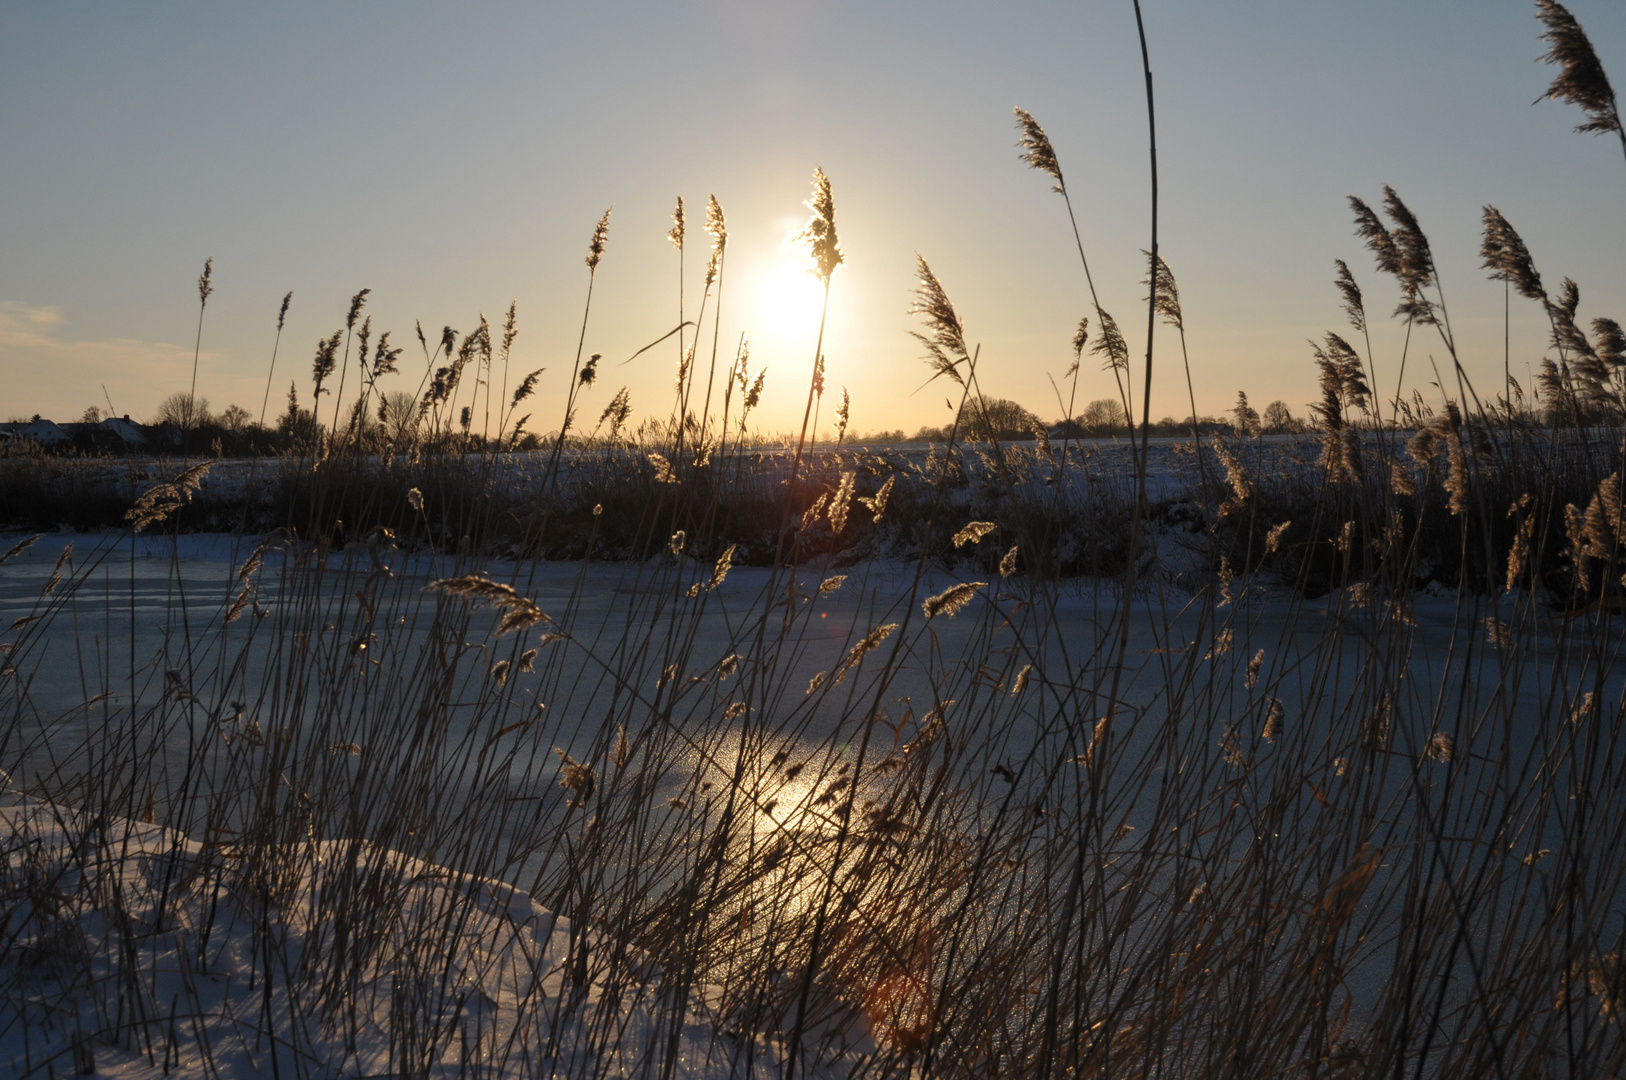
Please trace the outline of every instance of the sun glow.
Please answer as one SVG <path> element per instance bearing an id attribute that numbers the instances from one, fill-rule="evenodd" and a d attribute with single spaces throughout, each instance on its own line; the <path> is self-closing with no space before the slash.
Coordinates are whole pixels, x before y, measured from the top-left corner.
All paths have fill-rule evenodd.
<path id="1" fill-rule="evenodd" d="M 762 328 L 776 337 L 791 339 L 816 335 L 824 301 L 824 289 L 815 275 L 809 272 L 805 256 L 799 253 L 785 257 L 758 280 L 756 305 Z"/>

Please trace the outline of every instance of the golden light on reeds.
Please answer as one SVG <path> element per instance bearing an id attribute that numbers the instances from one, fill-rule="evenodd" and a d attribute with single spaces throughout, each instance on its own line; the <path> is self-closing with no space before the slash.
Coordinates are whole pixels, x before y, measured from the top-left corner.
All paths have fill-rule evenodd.
<path id="1" fill-rule="evenodd" d="M 1002 557 L 999 564 L 999 573 L 1002 578 L 1009 578 L 1018 571 L 1019 545 L 1013 545 Z"/>
<path id="2" fill-rule="evenodd" d="M 124 518 L 133 533 L 137 533 L 167 520 L 196 494 L 214 463 L 206 461 L 185 469 L 169 481 L 157 483 L 138 496 Z M 31 543 L 32 539 L 20 544 L 6 555 L 8 559 Z"/>
<path id="3" fill-rule="evenodd" d="M 955 585 L 923 601 L 921 609 L 928 620 L 939 616 L 952 617 L 968 605 L 975 596 L 978 590 L 986 587 L 987 582 L 963 582 Z"/>
<path id="4" fill-rule="evenodd" d="M 956 548 L 978 543 L 998 528 L 996 523 L 988 521 L 971 521 L 954 534 L 952 538 L 952 545 Z"/>
<path id="5" fill-rule="evenodd" d="M 728 233 L 724 213 L 716 197 L 712 195 L 708 199 L 705 229 L 712 236 L 714 248 L 720 252 L 726 248 Z"/>
<path id="6" fill-rule="evenodd" d="M 805 243 L 815 265 L 815 272 L 821 283 L 828 286 L 834 272 L 845 260 L 839 246 L 832 193 L 829 178 L 816 166 L 812 180 L 813 192 L 806 205 L 813 214 L 797 239 Z"/>
<path id="7" fill-rule="evenodd" d="M 520 595 L 513 587 L 477 574 L 469 574 L 457 577 L 438 579 L 429 583 L 424 591 L 438 593 L 465 600 L 474 605 L 493 607 L 502 614 L 494 633 L 500 636 L 552 620 L 530 600 Z"/>
<path id="8" fill-rule="evenodd" d="M 686 234 L 686 223 L 683 199 L 678 195 L 673 215 L 673 226 L 668 233 L 668 238 L 673 245 L 681 251 L 683 247 Z"/>
<path id="9" fill-rule="evenodd" d="M 909 314 L 922 316 L 927 328 L 925 333 L 911 331 L 911 335 L 925 346 L 927 363 L 933 372 L 932 378 L 944 376 L 961 385 L 965 382 L 959 370 L 961 365 L 970 366 L 971 358 L 966 342 L 963 325 L 944 289 L 924 257 L 917 255 L 917 280 L 916 299 L 909 309 Z"/>
<path id="10" fill-rule="evenodd" d="M 896 479 L 896 474 L 890 474 L 881 485 L 875 496 L 858 496 L 858 501 L 873 513 L 872 523 L 879 524 L 882 519 Z"/>

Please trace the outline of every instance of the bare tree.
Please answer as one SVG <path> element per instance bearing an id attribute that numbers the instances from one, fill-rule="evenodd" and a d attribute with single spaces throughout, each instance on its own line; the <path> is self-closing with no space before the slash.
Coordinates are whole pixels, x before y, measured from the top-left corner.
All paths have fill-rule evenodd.
<path id="1" fill-rule="evenodd" d="M 217 422 L 223 427 L 234 433 L 240 433 L 246 429 L 252 417 L 246 409 L 233 403 L 217 418 Z"/>
<path id="2" fill-rule="evenodd" d="M 1111 435 L 1127 429 L 1127 416 L 1120 401 L 1113 399 L 1099 399 L 1089 403 L 1076 419 L 1076 423 L 1092 436 Z"/>
<path id="3" fill-rule="evenodd" d="M 163 399 L 154 412 L 152 422 L 156 424 L 173 424 L 189 430 L 194 427 L 212 422 L 213 418 L 210 412 L 209 402 L 207 398 L 194 399 L 189 393 L 176 392 Z"/>
<path id="4" fill-rule="evenodd" d="M 1293 416 L 1285 401 L 1277 400 L 1267 405 L 1263 415 L 1263 427 L 1266 432 L 1276 434 L 1295 433 L 1302 429 L 1300 422 Z"/>
<path id="5" fill-rule="evenodd" d="M 394 442 L 401 442 L 411 437 L 417 427 L 417 402 L 412 394 L 400 391 L 393 391 L 382 395 L 379 403 L 377 417 L 385 437 Z"/>
<path id="6" fill-rule="evenodd" d="M 1009 441 L 1031 439 L 1035 430 L 1045 426 L 1039 417 L 1017 403 L 1006 399 L 987 397 L 967 407 L 961 426 L 964 437 L 974 440 L 992 440 Z"/>

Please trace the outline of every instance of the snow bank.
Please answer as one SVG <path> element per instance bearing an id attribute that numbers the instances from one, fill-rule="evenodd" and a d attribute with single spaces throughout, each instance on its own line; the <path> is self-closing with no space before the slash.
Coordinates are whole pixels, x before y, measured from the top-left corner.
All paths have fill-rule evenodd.
<path id="1" fill-rule="evenodd" d="M 0 963 L 0 1072 L 13 1077 L 66 1075 L 240 1077 L 427 1075 L 441 1076 L 654 1075 L 671 1056 L 672 1077 L 779 1075 L 782 1046 L 728 1036 L 717 986 L 691 989 L 675 1032 L 671 989 L 653 963 L 634 955 L 606 979 L 605 952 L 629 949 L 551 912 L 518 888 L 354 841 L 326 841 L 249 857 L 227 837 L 202 843 L 156 825 L 78 812 L 16 795 L 0 812 L 0 925 L 6 938 Z M 840 1072 L 846 1073 L 873 1044 L 854 1030 Z M 366 921 L 344 924 L 358 910 Z"/>

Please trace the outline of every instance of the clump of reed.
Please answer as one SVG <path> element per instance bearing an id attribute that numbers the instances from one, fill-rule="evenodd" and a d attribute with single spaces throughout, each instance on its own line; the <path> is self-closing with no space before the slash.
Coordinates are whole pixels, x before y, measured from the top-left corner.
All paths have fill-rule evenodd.
<path id="1" fill-rule="evenodd" d="M 19 609 L 0 636 L 0 941 L 0 1040 L 24 1076 L 129 1064 L 182 1071 L 476 1076 L 674 1074 L 917 1076 L 1615 1075 L 1626 1069 L 1620 1017 L 1626 757 L 1618 592 L 1624 519 L 1614 462 L 1620 433 L 1475 398 L 1449 336 L 1425 234 L 1390 191 L 1383 218 L 1358 203 L 1360 233 L 1401 288 L 1401 317 L 1440 335 L 1461 388 L 1450 402 L 1379 402 L 1362 295 L 1345 263 L 1336 279 L 1353 331 L 1318 343 L 1320 436 L 1266 444 L 1239 402 L 1237 439 L 1169 451 L 1191 476 L 1168 498 L 1149 490 L 1145 439 L 1115 468 L 1101 447 L 948 440 L 917 456 L 819 447 L 811 418 L 795 450 L 768 454 L 743 435 L 753 383 L 738 352 L 715 417 L 697 386 L 699 330 L 679 313 L 679 379 L 670 420 L 626 439 L 624 410 L 600 440 L 570 439 L 595 361 L 580 362 L 560 426 L 531 459 L 511 454 L 522 399 L 498 390 L 491 429 L 477 429 L 518 322 L 420 340 L 427 364 L 416 435 L 370 431 L 365 408 L 313 410 L 285 467 L 278 522 L 210 586 L 185 571 L 178 544 L 138 588 L 135 528 L 162 546 L 198 498 L 199 462 L 182 462 L 130 495 L 142 512 L 117 541 L 0 549 L 0 582 Z M 919 264 L 928 369 L 961 393 L 960 419 L 985 409 L 978 351 L 945 286 Z M 833 194 L 819 173 L 811 238 L 825 285 L 838 287 Z M 371 341 L 360 295 L 319 351 L 316 381 L 331 381 L 348 337 Z M 1024 158 L 1066 193 L 1056 152 L 1032 115 L 1017 114 Z M 1092 301 L 1105 356 L 1135 417 L 1125 341 Z M 1171 274 L 1149 255 L 1149 318 L 1180 319 Z M 589 242 L 588 281 L 607 251 L 606 217 Z M 1197 553 L 1198 578 L 1179 573 L 1177 543 Z M 1449 581 L 1446 602 L 1418 586 Z"/>

